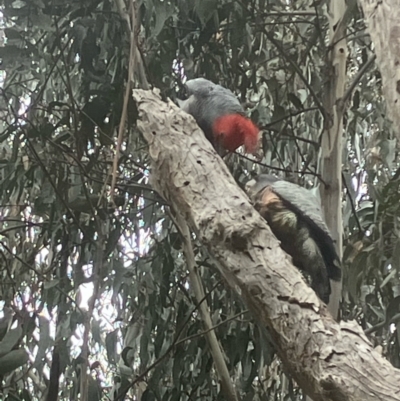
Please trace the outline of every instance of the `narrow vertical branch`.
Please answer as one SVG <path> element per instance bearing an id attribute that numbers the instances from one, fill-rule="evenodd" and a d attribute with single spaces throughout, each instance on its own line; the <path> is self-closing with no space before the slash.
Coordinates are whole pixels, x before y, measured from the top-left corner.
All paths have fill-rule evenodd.
<path id="1" fill-rule="evenodd" d="M 100 272 L 102 268 L 104 252 L 103 253 L 104 245 L 104 223 L 97 217 L 97 230 L 98 238 L 96 242 L 96 251 L 93 263 L 92 279 L 93 285 L 93 293 L 88 302 L 88 310 L 84 317 L 84 326 L 83 343 L 81 353 L 82 360 L 81 369 L 80 394 L 80 401 L 88 401 L 89 375 L 88 377 L 89 343 L 89 337 L 91 330 L 91 322 L 100 287 Z"/>
<path id="2" fill-rule="evenodd" d="M 223 352 L 216 336 L 213 326 L 204 291 L 201 280 L 198 274 L 196 267 L 195 258 L 191 241 L 190 231 L 188 225 L 181 215 L 177 212 L 175 223 L 183 238 L 183 250 L 185 257 L 189 274 L 191 286 L 197 301 L 199 305 L 199 309 L 202 321 L 205 331 L 205 336 L 209 345 L 217 373 L 221 383 L 222 390 L 227 401 L 238 401 L 237 395 L 230 377 L 228 369 L 224 359 Z"/>
<path id="3" fill-rule="evenodd" d="M 130 52 L 129 59 L 128 74 L 125 91 L 121 117 L 119 125 L 118 135 L 116 149 L 113 161 L 112 173 L 111 188 L 111 196 L 113 200 L 114 194 L 118 172 L 118 168 L 119 156 L 123 138 L 123 134 L 125 130 L 125 125 L 127 117 L 127 108 L 130 96 L 131 86 L 131 80 L 133 76 L 133 72 L 135 63 L 135 48 L 136 44 L 135 37 L 135 33 L 133 27 L 133 21 L 130 25 L 131 28 L 130 33 Z M 132 22 L 135 18 L 134 12 L 135 10 L 134 6 L 132 3 L 131 7 L 132 13 Z"/>
<path id="4" fill-rule="evenodd" d="M 321 175 L 326 185 L 321 185 L 321 197 L 327 224 L 336 243 L 338 255 L 342 255 L 342 209 L 341 205 L 342 183 L 341 178 L 342 158 L 343 108 L 339 106 L 344 94 L 346 78 L 347 45 L 345 35 L 351 8 L 346 8 L 346 0 L 331 0 L 330 7 L 330 64 L 331 73 L 329 89 L 326 101 L 326 107 L 329 117 L 325 122 L 325 129 L 322 136 L 321 157 Z M 341 292 L 341 283 L 331 281 L 332 291 L 328 308 L 332 315 L 337 319 Z"/>
<path id="5" fill-rule="evenodd" d="M 140 28 L 140 20 L 138 17 L 137 1 L 133 1 L 131 5 L 131 14 L 130 19 L 124 9 L 123 2 L 120 0 L 116 1 L 121 16 L 127 23 L 130 39 L 130 52 L 129 59 L 128 74 L 121 117 L 119 126 L 117 144 L 112 169 L 111 192 L 112 199 L 114 197 L 114 193 L 118 172 L 118 166 L 120 150 L 122 145 L 123 136 L 125 129 L 125 125 L 127 118 L 127 109 L 131 93 L 132 81 L 134 81 L 134 73 L 136 72 L 139 78 L 139 83 L 143 89 L 149 89 L 149 85 L 146 76 L 142 58 L 138 49 L 138 39 Z"/>

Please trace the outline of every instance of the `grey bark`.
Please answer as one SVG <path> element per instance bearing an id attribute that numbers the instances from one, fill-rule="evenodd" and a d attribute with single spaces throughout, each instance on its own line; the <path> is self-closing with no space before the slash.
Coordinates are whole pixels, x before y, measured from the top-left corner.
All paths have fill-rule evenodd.
<path id="1" fill-rule="evenodd" d="M 368 31 L 374 44 L 377 61 L 382 77 L 383 91 L 387 105 L 388 116 L 393 122 L 394 131 L 399 139 L 400 137 L 400 0 L 358 0 L 362 8 Z"/>

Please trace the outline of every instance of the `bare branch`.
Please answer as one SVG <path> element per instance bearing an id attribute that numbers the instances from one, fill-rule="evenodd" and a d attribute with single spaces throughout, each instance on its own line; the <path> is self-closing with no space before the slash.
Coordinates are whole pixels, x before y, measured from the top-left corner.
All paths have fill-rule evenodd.
<path id="1" fill-rule="evenodd" d="M 138 127 L 149 144 L 149 154 L 152 160 L 152 184 L 161 195 L 185 216 L 187 222 L 218 262 L 219 269 L 232 287 L 236 289 L 258 321 L 267 327 L 279 354 L 287 369 L 306 393 L 316 401 L 357 400 L 371 401 L 382 400 L 389 401 L 400 400 L 399 387 L 400 371 L 396 369 L 374 349 L 356 322 L 346 322 L 336 323 L 323 304 L 306 284 L 298 270 L 294 267 L 265 222 L 253 208 L 245 194 L 239 189 L 227 167 L 213 149 L 191 117 L 183 112 L 171 102 L 165 104 L 155 91 L 133 90 L 140 117 Z"/>
<path id="2" fill-rule="evenodd" d="M 237 395 L 232 382 L 230 378 L 229 371 L 226 365 L 224 355 L 214 330 L 212 330 L 213 326 L 207 302 L 201 280 L 196 267 L 195 257 L 192 245 L 189 227 L 178 211 L 175 217 L 171 215 L 170 216 L 183 237 L 183 250 L 185 257 L 189 274 L 191 286 L 198 304 L 201 317 L 205 330 L 205 336 L 208 342 L 217 372 L 221 382 L 221 386 L 227 401 L 238 401 Z"/>

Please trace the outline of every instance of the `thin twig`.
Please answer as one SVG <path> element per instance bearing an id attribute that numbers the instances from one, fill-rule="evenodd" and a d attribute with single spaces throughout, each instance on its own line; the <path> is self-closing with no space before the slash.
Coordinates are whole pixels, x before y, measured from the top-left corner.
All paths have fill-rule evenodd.
<path id="1" fill-rule="evenodd" d="M 356 221 L 356 224 L 360 234 L 362 234 L 364 233 L 362 229 L 361 224 L 358 218 L 356 209 L 353 198 L 352 197 L 343 173 L 342 174 L 342 181 L 347 193 L 347 196 L 349 200 L 354 217 Z"/>
<path id="2" fill-rule="evenodd" d="M 218 328 L 226 324 L 227 323 L 236 319 L 242 315 L 247 313 L 250 311 L 246 310 L 245 310 L 227 319 L 226 319 L 215 325 L 209 329 L 184 338 L 177 342 L 176 345 L 178 345 L 187 341 L 189 341 L 195 338 L 201 337 L 207 334 L 208 332 L 213 331 Z"/>
<path id="3" fill-rule="evenodd" d="M 5 242 L 1 241 L 0 240 L 0 245 L 13 257 L 17 260 L 25 267 L 29 270 L 33 272 L 44 282 L 48 281 L 48 277 L 44 274 L 36 269 L 29 263 L 28 263 L 23 259 L 12 251 Z M 60 287 L 60 285 L 55 285 L 54 288 L 55 288 L 63 295 L 74 304 L 78 311 L 82 314 L 84 314 L 84 312 L 79 306 L 73 298 Z"/>
<path id="4" fill-rule="evenodd" d="M 91 322 L 95 307 L 96 301 L 98 297 L 100 289 L 100 271 L 102 271 L 102 266 L 104 259 L 104 242 L 105 238 L 104 231 L 104 223 L 100 218 L 96 218 L 96 222 L 98 238 L 96 242 L 96 247 L 97 247 L 93 264 L 92 278 L 93 286 L 93 292 L 88 302 L 88 310 L 84 315 L 84 327 L 83 342 L 81 352 L 82 361 L 80 374 L 81 378 L 80 393 L 80 401 L 88 401 L 89 397 L 89 376 L 87 371 L 89 364 L 89 337 L 91 330 Z"/>
<path id="5" fill-rule="evenodd" d="M 204 302 L 209 295 L 209 292 L 201 300 L 193 309 L 189 314 L 177 332 L 173 341 L 171 345 L 167 349 L 161 357 L 160 357 L 149 366 L 139 375 L 130 383 L 121 390 L 119 394 L 113 401 L 120 401 L 131 388 L 137 383 L 143 380 L 149 372 L 161 363 L 169 354 L 175 347 L 179 341 L 181 335 L 184 329 L 185 328 L 195 312 L 199 309 L 200 305 Z M 216 287 L 220 284 L 218 283 L 213 287 Z"/>
<path id="6" fill-rule="evenodd" d="M 362 77 L 369 68 L 372 65 L 376 58 L 376 54 L 374 54 L 362 67 L 357 74 L 353 80 L 351 84 L 343 96 L 340 100 L 343 106 L 350 97 L 353 91 L 361 79 Z"/>
<path id="7" fill-rule="evenodd" d="M 238 156 L 253 163 L 272 170 L 286 172 L 284 173 L 289 173 L 293 174 L 294 173 L 304 175 L 310 175 L 316 177 L 319 181 L 325 185 L 327 185 L 325 181 L 322 179 L 321 175 L 315 172 L 310 171 L 294 170 L 290 170 L 266 164 L 258 161 L 245 155 L 235 152 Z"/>
<path id="8" fill-rule="evenodd" d="M 221 382 L 221 387 L 226 399 L 227 400 L 238 401 L 237 395 L 230 377 L 229 373 L 222 350 L 215 333 L 207 303 L 205 300 L 200 306 L 199 309 L 203 324 L 205 328 L 205 336 L 208 342 L 215 366 L 217 372 Z M 181 214 L 177 213 L 175 218 L 170 212 L 171 218 L 175 224 L 183 239 L 183 251 L 186 261 L 190 279 L 191 286 L 197 302 L 204 298 L 205 295 L 201 280 L 198 274 L 196 266 L 195 257 L 192 245 L 190 231 L 188 226 Z"/>
<path id="9" fill-rule="evenodd" d="M 292 112 L 289 113 L 275 120 L 260 127 L 261 129 L 265 129 L 270 127 L 280 122 L 290 118 L 310 111 L 313 111 L 320 110 L 316 107 L 309 107 L 311 108 L 302 109 Z"/>
<path id="10" fill-rule="evenodd" d="M 127 109 L 129 101 L 131 94 L 131 82 L 133 75 L 133 71 L 135 63 L 135 44 L 136 46 L 134 29 L 135 9 L 134 4 L 131 4 L 131 17 L 132 19 L 130 35 L 130 50 L 129 61 L 128 74 L 121 117 L 119 127 L 118 137 L 117 142 L 115 154 L 113 161 L 111 188 L 111 198 L 114 203 L 114 193 L 116 185 L 118 165 L 119 161 L 119 156 L 125 129 L 125 124 L 127 117 Z"/>
<path id="11" fill-rule="evenodd" d="M 293 61 L 289 55 L 278 42 L 274 39 L 273 34 L 264 29 L 263 32 L 267 37 L 270 42 L 276 47 L 278 51 L 284 58 L 294 69 L 309 91 L 315 102 L 318 108 L 325 120 L 327 120 L 328 116 L 326 111 L 324 107 L 319 98 L 310 84 L 301 71 L 297 64 Z"/>

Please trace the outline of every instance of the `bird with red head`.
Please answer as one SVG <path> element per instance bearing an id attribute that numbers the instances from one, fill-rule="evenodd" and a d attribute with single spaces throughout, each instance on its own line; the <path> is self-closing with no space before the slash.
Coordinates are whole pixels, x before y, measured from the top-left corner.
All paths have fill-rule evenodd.
<path id="1" fill-rule="evenodd" d="M 187 81 L 185 85 L 187 97 L 185 100 L 177 99 L 179 105 L 183 110 L 192 115 L 209 140 L 219 153 L 233 152 L 238 148 L 243 145 L 247 153 L 255 154 L 258 150 L 260 138 L 260 131 L 256 125 L 246 116 L 243 108 L 237 98 L 231 91 L 204 78 L 199 78 Z"/>

